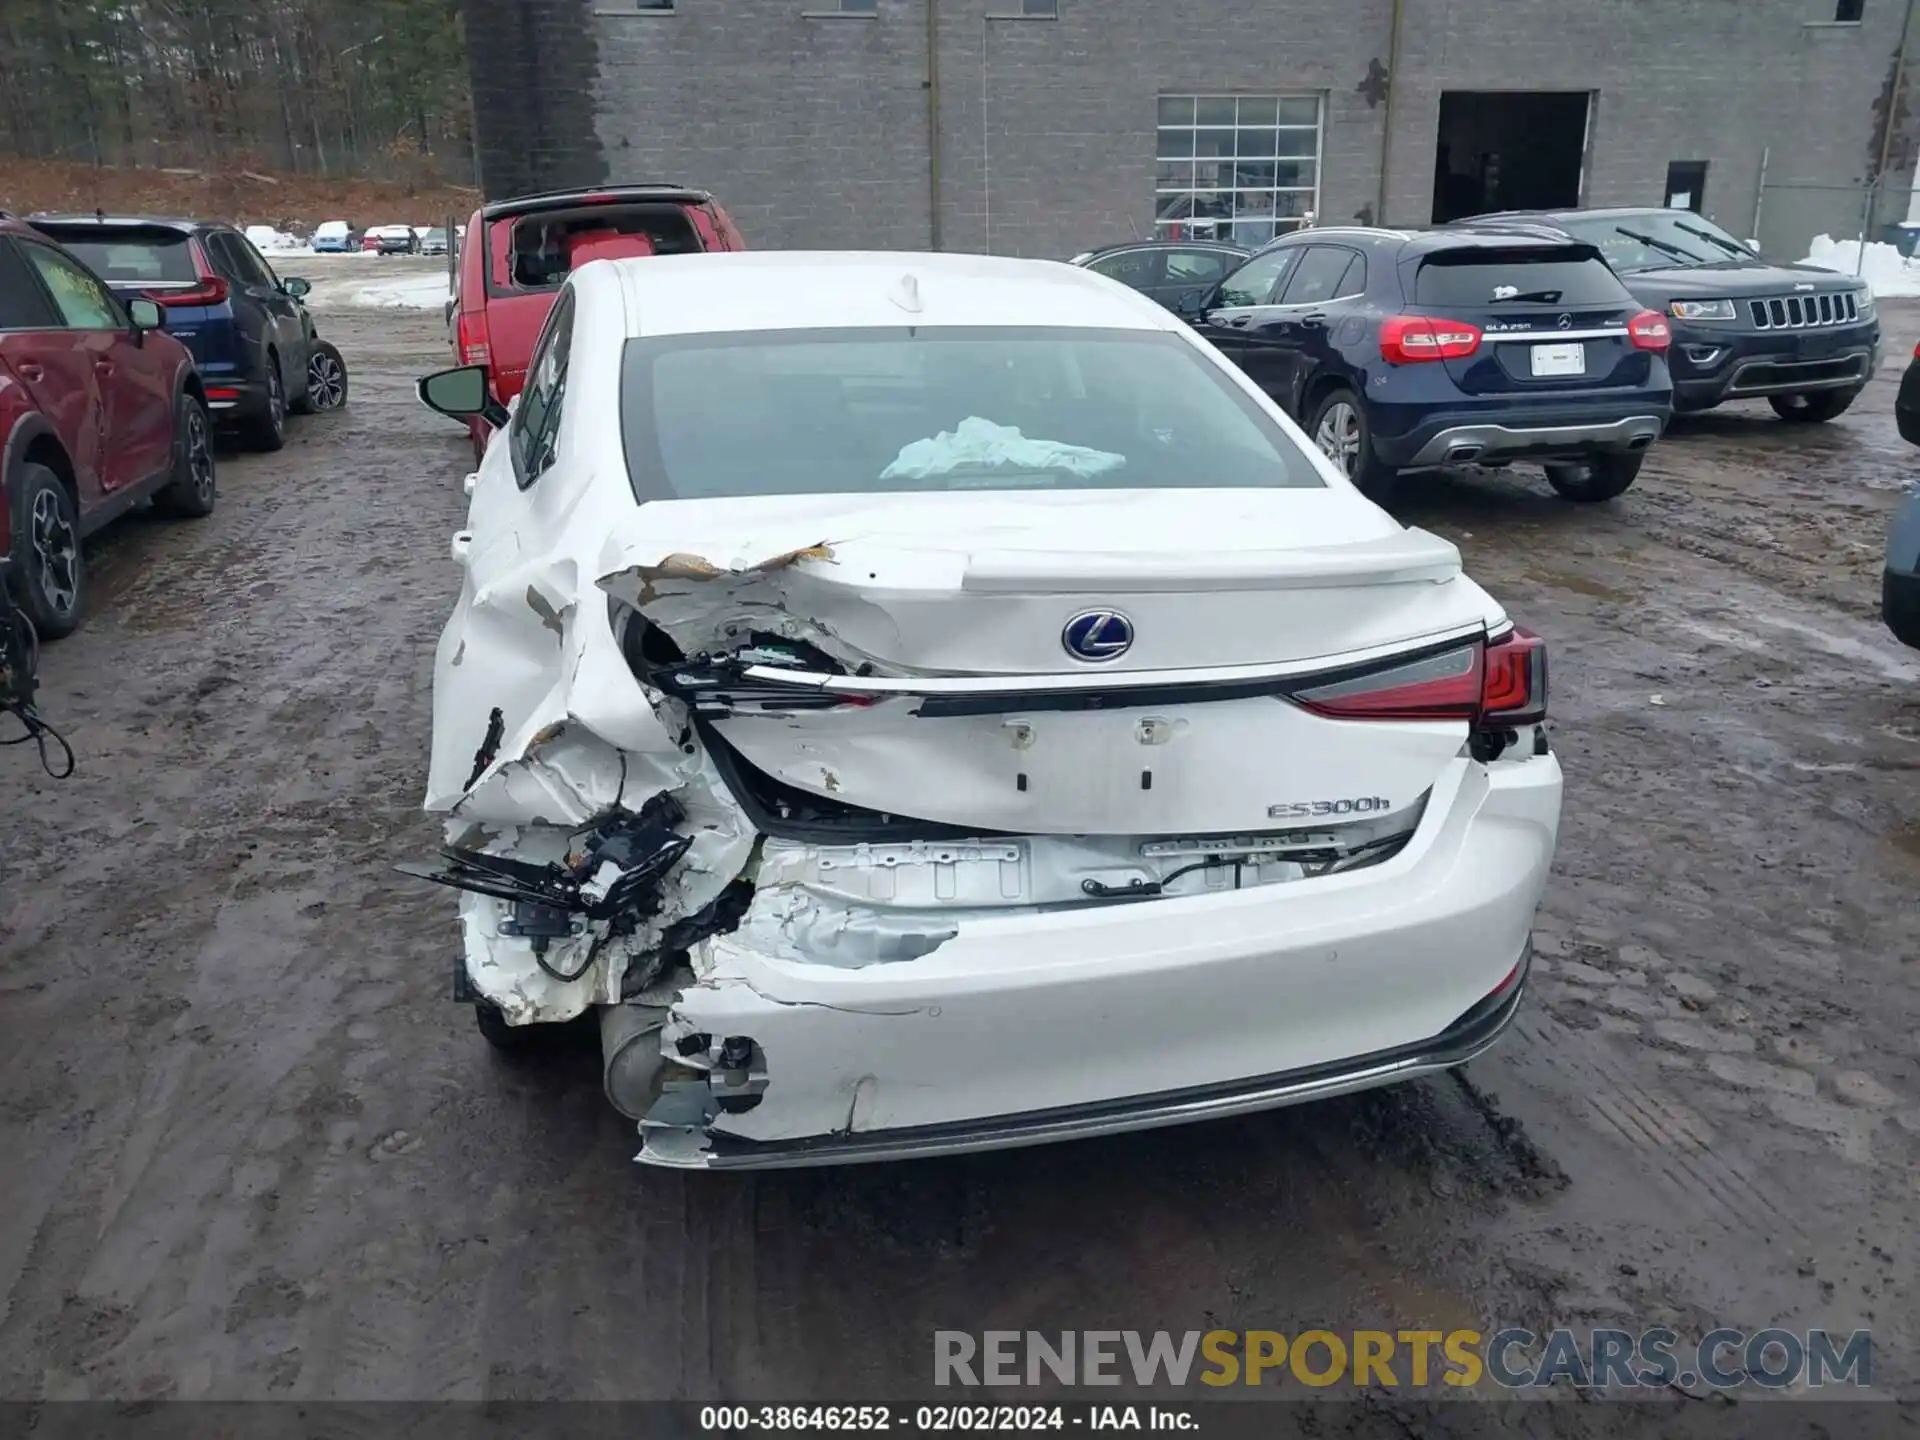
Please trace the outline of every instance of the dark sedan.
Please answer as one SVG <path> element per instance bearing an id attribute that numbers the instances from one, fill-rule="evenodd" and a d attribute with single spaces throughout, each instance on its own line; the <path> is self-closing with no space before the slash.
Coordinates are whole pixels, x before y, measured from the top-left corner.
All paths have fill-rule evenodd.
<path id="1" fill-rule="evenodd" d="M 1220 241 L 1188 240 L 1180 241 L 1128 241 L 1077 254 L 1069 263 L 1088 268 L 1140 291 L 1170 309 L 1180 310 L 1183 303 L 1190 304 L 1245 260 L 1251 252 L 1242 246 Z"/>
<path id="2" fill-rule="evenodd" d="M 1876 364 L 1879 330 L 1872 294 L 1862 281 L 1814 266 L 1770 262 L 1745 243 L 1690 210 L 1617 208 L 1584 211 L 1510 212 L 1455 222 L 1457 226 L 1510 229 L 1517 224 L 1540 224 L 1597 247 L 1636 298 L 1669 318 L 1673 332 L 1670 360 L 1676 412 L 1701 411 L 1735 399 L 1766 399 L 1783 421 L 1806 423 L 1829 421 L 1846 410 L 1869 382 Z"/>

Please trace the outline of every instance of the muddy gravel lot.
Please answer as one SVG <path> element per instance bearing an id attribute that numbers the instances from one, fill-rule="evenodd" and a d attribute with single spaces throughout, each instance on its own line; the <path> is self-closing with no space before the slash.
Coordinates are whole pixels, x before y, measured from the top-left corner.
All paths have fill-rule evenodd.
<path id="1" fill-rule="evenodd" d="M 600 1096 L 593 1041 L 511 1068 L 491 1054 L 450 992 L 456 942 L 451 898 L 392 871 L 438 842 L 422 813 L 433 641 L 459 587 L 446 540 L 463 518 L 464 433 L 416 404 L 409 382 L 446 356 L 438 311 L 323 310 L 355 374 L 347 411 L 298 422 L 282 455 L 227 457 L 218 513 L 198 525 L 132 516 L 96 543 L 92 619 L 43 658 L 43 707 L 79 753 L 78 774 L 56 785 L 22 748 L 0 754 L 0 1353 L 0 1396 L 11 1398 L 845 1398 L 923 1393 L 936 1330 L 1673 1327 L 1873 1329 L 1875 1391 L 1919 1400 L 1920 666 L 1877 623 L 1879 555 L 1894 502 L 1920 469 L 1889 414 L 1900 367 L 1920 332 L 1920 305 L 1890 303 L 1884 374 L 1836 424 L 1796 430 L 1747 405 L 1676 426 L 1625 498 L 1600 508 L 1558 502 L 1535 472 L 1467 473 L 1410 486 L 1400 514 L 1459 542 L 1474 573 L 1553 646 L 1555 728 L 1568 782 L 1560 852 L 1541 918 L 1533 994 L 1504 1044 L 1454 1077 L 1237 1122 L 994 1156 L 835 1171 L 689 1177 L 633 1166 L 634 1134 Z"/>

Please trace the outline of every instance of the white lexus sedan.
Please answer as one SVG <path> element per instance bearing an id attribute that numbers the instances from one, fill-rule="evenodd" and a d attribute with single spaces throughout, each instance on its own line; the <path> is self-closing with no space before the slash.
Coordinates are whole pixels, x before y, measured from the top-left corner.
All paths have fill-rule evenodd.
<path id="1" fill-rule="evenodd" d="M 1563 778 L 1545 732 L 1546 652 L 1463 572 L 1453 544 L 1399 524 L 1357 493 L 1253 383 L 1171 314 L 1114 281 L 1064 264 L 958 255 L 761 252 L 590 262 L 561 291 L 511 417 L 487 397 L 482 368 L 447 370 L 419 382 L 427 405 L 505 423 L 471 481 L 471 519 L 452 544 L 466 581 L 437 651 L 429 809 L 447 815 L 446 849 L 419 874 L 459 889 L 465 956 L 455 984 L 498 1047 L 595 1010 L 610 1101 L 639 1124 L 641 1161 L 675 1167 L 742 1168 L 891 1159 L 1066 1139 L 1252 1112 L 1459 1066 L 1495 1042 L 1521 1002 L 1534 915 L 1555 846 Z"/>

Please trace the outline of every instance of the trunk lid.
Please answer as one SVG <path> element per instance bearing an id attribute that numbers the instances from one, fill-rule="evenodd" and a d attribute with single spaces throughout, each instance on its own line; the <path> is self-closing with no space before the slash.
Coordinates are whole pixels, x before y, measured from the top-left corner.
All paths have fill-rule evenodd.
<path id="1" fill-rule="evenodd" d="M 1483 332 L 1482 344 L 1472 355 L 1443 361 L 1452 379 L 1465 393 L 1554 396 L 1647 384 L 1652 366 L 1648 353 L 1634 348 L 1626 331 L 1629 320 L 1645 307 L 1627 291 L 1593 246 L 1520 244 L 1509 247 L 1478 246 L 1426 254 L 1411 264 L 1409 312 L 1469 322 Z"/>
<path id="2" fill-rule="evenodd" d="M 1347 491 L 1331 490 L 767 497 L 650 503 L 607 549 L 601 586 L 667 636 L 689 663 L 663 667 L 653 683 L 684 700 L 705 730 L 765 777 L 833 803 L 980 832 L 1149 836 L 1256 833 L 1404 811 L 1415 805 L 1466 739 L 1464 721 L 1331 721 L 1283 698 L 1301 678 L 1479 636 L 1499 611 L 1460 571 L 1458 551 L 1438 536 L 1404 529 Z"/>

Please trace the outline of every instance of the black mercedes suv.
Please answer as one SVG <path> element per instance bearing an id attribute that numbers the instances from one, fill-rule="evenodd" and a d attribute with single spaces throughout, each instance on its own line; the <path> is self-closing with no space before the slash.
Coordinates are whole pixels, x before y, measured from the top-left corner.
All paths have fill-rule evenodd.
<path id="1" fill-rule="evenodd" d="M 1669 360 L 1676 413 L 1704 410 L 1734 399 L 1766 399 L 1783 421 L 1826 422 L 1846 410 L 1874 374 L 1880 333 L 1871 292 L 1862 281 L 1809 265 L 1773 263 L 1707 219 L 1688 211 L 1644 207 L 1567 211 L 1506 212 L 1454 222 L 1455 227 L 1511 230 L 1517 225 L 1542 227 L 1596 247 L 1639 301 L 1668 317 L 1673 332 Z"/>

